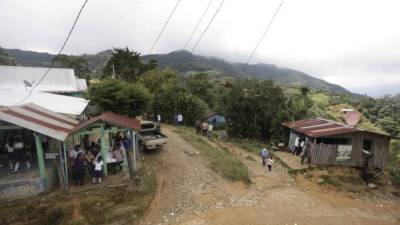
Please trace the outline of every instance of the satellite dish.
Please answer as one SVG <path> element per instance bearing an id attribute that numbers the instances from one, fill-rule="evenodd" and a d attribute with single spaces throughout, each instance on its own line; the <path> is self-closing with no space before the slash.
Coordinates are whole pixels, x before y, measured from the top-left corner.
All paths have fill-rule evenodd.
<path id="1" fill-rule="evenodd" d="M 29 88 L 27 87 L 32 87 L 35 82 L 35 81 L 30 82 L 26 80 L 23 80 L 23 82 L 26 90 L 27 89 Z"/>
<path id="2" fill-rule="evenodd" d="M 360 121 L 361 117 L 361 113 L 356 111 L 351 111 L 353 112 L 348 112 L 345 116 L 346 123 L 350 126 L 354 126 Z"/>

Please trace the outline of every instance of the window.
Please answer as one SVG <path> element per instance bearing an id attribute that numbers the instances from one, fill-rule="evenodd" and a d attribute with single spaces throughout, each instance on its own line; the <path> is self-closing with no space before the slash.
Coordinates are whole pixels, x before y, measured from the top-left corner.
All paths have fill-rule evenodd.
<path id="1" fill-rule="evenodd" d="M 338 148 L 336 156 L 336 162 L 340 162 L 352 160 L 351 159 L 352 145 L 338 145 Z"/>

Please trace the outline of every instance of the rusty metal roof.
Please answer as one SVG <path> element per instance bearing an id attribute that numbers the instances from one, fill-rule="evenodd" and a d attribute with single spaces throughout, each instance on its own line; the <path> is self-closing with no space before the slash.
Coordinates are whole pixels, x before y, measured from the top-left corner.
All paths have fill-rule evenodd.
<path id="1" fill-rule="evenodd" d="M 70 133 L 74 133 L 100 121 L 111 125 L 120 127 L 125 128 L 129 128 L 138 131 L 141 129 L 141 125 L 139 120 L 135 118 L 132 118 L 125 116 L 112 112 L 107 112 L 97 116 L 85 121 L 83 121 Z"/>
<path id="2" fill-rule="evenodd" d="M 365 131 L 365 130 L 358 129 L 350 126 L 332 121 L 324 119 L 307 119 L 285 123 L 281 124 L 284 126 L 294 130 L 300 133 L 302 133 L 310 137 L 320 137 L 337 135 Z"/>
<path id="3" fill-rule="evenodd" d="M 34 104 L 27 104 L 5 108 L 0 111 L 0 120 L 20 127 L 25 128 L 58 140 L 63 141 L 67 138 L 70 132 L 78 125 L 78 121 L 63 115 L 54 112 L 36 105 Z"/>

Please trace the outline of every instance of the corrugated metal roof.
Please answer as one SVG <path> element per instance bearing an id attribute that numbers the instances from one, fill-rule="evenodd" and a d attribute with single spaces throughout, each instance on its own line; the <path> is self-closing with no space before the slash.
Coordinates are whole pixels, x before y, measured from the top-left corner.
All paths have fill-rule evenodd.
<path id="1" fill-rule="evenodd" d="M 304 134 L 310 137 L 319 137 L 337 135 L 363 131 L 359 129 L 343 124 L 328 120 L 324 119 L 305 119 L 307 120 L 302 120 L 285 123 L 283 125 L 296 131 Z"/>
<path id="2" fill-rule="evenodd" d="M 332 121 L 325 119 L 317 118 L 319 119 L 308 119 L 290 122 L 284 123 L 282 125 L 289 128 L 294 130 L 300 133 L 302 133 L 310 137 L 320 137 L 329 136 L 359 132 L 365 132 L 385 136 L 390 137 L 390 135 L 383 133 L 356 128 L 351 126 Z"/>
<path id="3" fill-rule="evenodd" d="M 0 110 L 0 120 L 13 124 L 17 126 L 22 127 L 58 140 L 63 141 L 67 138 L 71 131 L 78 125 L 78 121 L 33 104 L 27 104 L 25 105 L 10 107 Z"/>
<path id="4" fill-rule="evenodd" d="M 58 113 L 73 115 L 81 115 L 87 106 L 89 101 L 83 98 L 73 97 L 62 95 L 43 92 L 39 92 L 35 91 L 26 99 L 22 102 L 19 102 L 27 96 L 28 92 L 24 90 L 0 90 L 0 106 L 6 107 L 13 106 L 16 104 L 25 104 L 32 103 L 39 106 Z"/>
<path id="5" fill-rule="evenodd" d="M 85 79 L 77 79 L 77 89 L 79 92 L 83 92 L 87 90 L 87 83 Z"/>
<path id="6" fill-rule="evenodd" d="M 88 120 L 82 122 L 76 127 L 72 133 L 76 132 L 85 128 L 99 121 L 105 122 L 105 123 L 116 126 L 120 127 L 133 129 L 137 131 L 141 130 L 141 125 L 139 120 L 135 118 L 132 118 L 111 112 L 107 112 L 92 118 Z"/>
<path id="7" fill-rule="evenodd" d="M 27 90 L 24 84 L 24 80 L 25 80 L 34 84 L 39 81 L 48 68 L 42 67 L 33 67 L 11 66 L 0 66 L 0 89 Z M 75 76 L 73 69 L 61 68 L 52 68 L 44 79 L 40 84 L 35 90 L 37 91 L 41 91 L 59 93 L 70 93 L 82 91 L 87 90 L 79 83 L 80 87 L 78 87 L 78 82 Z"/>

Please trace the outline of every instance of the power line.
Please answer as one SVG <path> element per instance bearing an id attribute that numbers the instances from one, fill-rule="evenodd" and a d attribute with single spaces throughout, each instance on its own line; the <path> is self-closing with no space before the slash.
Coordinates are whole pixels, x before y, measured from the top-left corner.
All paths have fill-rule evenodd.
<path id="1" fill-rule="evenodd" d="M 166 28 L 169 22 L 176 10 L 181 0 L 178 0 L 170 14 L 165 23 L 163 27 L 159 33 L 151 48 L 152 49 L 150 49 L 148 54 L 151 54 L 158 42 L 162 34 Z"/>
<path id="2" fill-rule="evenodd" d="M 219 6 L 211 19 L 204 30 L 203 31 L 200 36 L 193 48 L 192 47 L 191 53 L 193 53 L 197 47 L 203 37 L 212 23 L 222 7 L 224 3 L 224 0 L 222 0 Z"/>
<path id="3" fill-rule="evenodd" d="M 257 43 L 255 47 L 248 58 L 244 69 L 243 72 L 246 70 L 249 63 L 252 58 L 263 40 L 264 39 L 266 35 L 273 23 L 276 17 L 279 12 L 279 11 L 285 0 L 282 0 L 279 5 L 270 21 L 268 25 L 264 31 L 261 37 Z"/>
<path id="4" fill-rule="evenodd" d="M 37 82 L 35 86 L 32 87 L 27 96 L 25 96 L 22 100 L 15 104 L 16 105 L 21 103 L 27 99 L 32 93 L 40 84 L 47 76 L 50 71 L 53 67 L 55 63 L 55 59 L 56 59 L 60 56 L 66 45 L 77 23 L 82 12 L 88 1 L 89 0 L 85 0 L 78 13 L 74 21 L 73 25 L 70 30 L 61 48 L 58 53 L 53 59 L 50 65 L 38 82 Z"/>
<path id="5" fill-rule="evenodd" d="M 192 39 L 199 26 L 204 18 L 213 1 L 214 0 L 210 0 L 202 14 L 197 24 L 193 30 L 183 49 L 185 50 Z"/>

